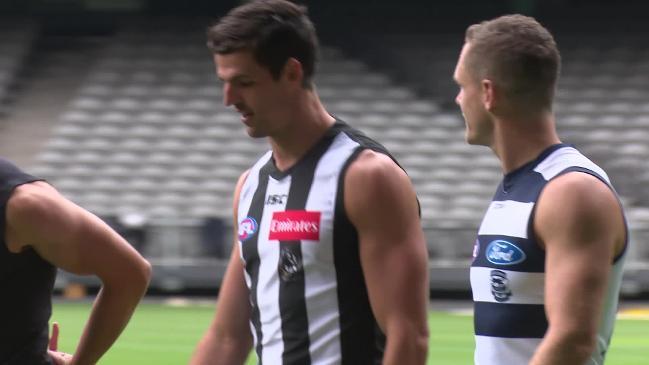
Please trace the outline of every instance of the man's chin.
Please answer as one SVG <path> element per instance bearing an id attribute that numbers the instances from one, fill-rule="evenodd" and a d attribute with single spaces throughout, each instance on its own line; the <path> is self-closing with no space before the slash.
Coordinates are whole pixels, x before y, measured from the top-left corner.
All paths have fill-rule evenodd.
<path id="1" fill-rule="evenodd" d="M 250 127 L 246 127 L 246 133 L 247 133 L 249 137 L 257 139 L 259 138 L 263 138 L 267 137 L 267 134 L 263 133 L 260 131 Z"/>
<path id="2" fill-rule="evenodd" d="M 467 144 L 472 145 L 483 146 L 487 146 L 487 144 L 483 141 L 482 141 L 476 136 L 471 134 L 467 132 L 465 135 L 465 140 Z"/>
<path id="3" fill-rule="evenodd" d="M 470 145 L 474 145 L 476 144 L 476 140 L 475 136 L 473 136 L 467 129 L 465 132 L 465 139 L 466 143 Z"/>

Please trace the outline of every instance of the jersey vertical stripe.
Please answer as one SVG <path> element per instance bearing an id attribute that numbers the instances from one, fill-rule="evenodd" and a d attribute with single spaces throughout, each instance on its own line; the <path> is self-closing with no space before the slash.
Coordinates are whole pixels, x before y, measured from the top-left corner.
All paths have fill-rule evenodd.
<path id="1" fill-rule="evenodd" d="M 366 364 L 377 365 L 381 364 L 386 338 L 379 328 L 371 311 L 365 308 L 371 308 L 361 266 L 354 263 L 360 262 L 360 256 L 357 233 L 347 217 L 344 208 L 344 192 L 343 175 L 339 182 L 340 187 L 337 199 L 334 221 L 334 256 L 337 277 L 341 327 L 340 342 L 343 365 Z M 344 168 L 345 169 L 361 151 L 357 149 Z"/>
<path id="2" fill-rule="evenodd" d="M 543 189 L 549 181 L 562 174 L 575 171 L 593 175 L 610 187 L 610 182 L 604 171 L 572 147 L 561 144 L 550 147 L 535 160 L 506 175 L 499 186 L 480 226 L 470 275 L 475 309 L 474 323 L 476 340 L 475 363 L 488 365 L 503 364 L 527 364 L 536 350 L 548 327 L 544 304 L 545 270 L 545 252 L 539 245 L 532 233 L 535 205 Z M 613 262 L 598 339 L 598 350 L 591 355 L 592 364 L 602 364 L 612 331 L 622 274 L 624 253 Z"/>
<path id="3" fill-rule="evenodd" d="M 346 357 L 341 352 L 340 339 L 341 327 L 344 323 L 340 314 L 338 290 L 339 281 L 336 274 L 337 270 L 334 261 L 334 246 L 336 241 L 332 234 L 337 228 L 334 223 L 334 211 L 337 206 L 335 199 L 338 190 L 342 188 L 339 178 L 344 175 L 344 165 L 360 145 L 344 133 L 340 133 L 333 141 L 329 149 L 323 156 L 314 175 L 320 177 L 313 182 L 307 205 L 307 210 L 322 210 L 321 222 L 324 227 L 332 227 L 332 230 L 323 231 L 319 242 L 303 242 L 304 251 L 306 255 L 316 255 L 320 257 L 309 257 L 310 261 L 317 261 L 325 265 L 321 269 L 306 271 L 306 297 L 314 299 L 307 302 L 307 309 L 311 318 L 310 331 L 312 342 L 310 350 L 314 357 L 320 359 L 325 363 L 338 363 Z M 347 236 L 341 241 L 347 244 L 353 244 L 351 237 Z M 327 249 L 314 250 L 314 245 L 327 245 Z M 331 312 L 330 308 L 338 308 L 335 314 Z"/>
<path id="4" fill-rule="evenodd" d="M 251 313 L 251 323 L 256 344 L 255 350 L 259 359 L 259 365 L 263 365 L 262 352 L 263 334 L 261 330 L 261 321 L 258 303 L 257 291 L 257 287 L 259 275 L 259 254 L 257 250 L 257 242 L 259 238 L 258 231 L 259 223 L 263 214 L 265 196 L 264 191 L 268 183 L 269 173 L 260 168 L 270 160 L 270 155 L 268 154 L 257 163 L 257 168 L 252 170 L 246 180 L 260 187 L 258 190 L 252 190 L 246 186 L 242 187 L 240 198 L 238 216 L 240 223 L 246 219 L 252 219 L 255 224 L 255 231 L 244 240 L 239 233 L 240 253 L 245 264 L 246 273 L 246 280 L 251 292 L 250 298 L 252 310 Z M 242 212 L 247 212 L 243 217 Z"/>
<path id="5" fill-rule="evenodd" d="M 273 205 L 266 204 L 272 196 L 284 196 L 288 194 L 292 183 L 290 176 L 279 180 L 274 174 L 274 169 L 270 160 L 267 165 L 269 170 L 268 184 L 264 196 L 264 214 L 259 225 L 260 238 L 257 243 L 260 261 L 259 280 L 262 285 L 257 288 L 258 308 L 261 320 L 261 331 L 264 336 L 262 344 L 263 350 L 261 359 L 267 364 L 279 364 L 278 359 L 281 359 L 285 349 L 285 344 L 282 339 L 283 327 L 281 310 L 279 304 L 281 282 L 274 279 L 277 275 L 280 252 L 277 241 L 271 244 L 268 240 L 268 233 L 273 213 L 285 210 L 285 200 Z"/>
<path id="6" fill-rule="evenodd" d="M 284 274 L 289 278 L 280 281 L 279 296 L 279 301 L 282 318 L 282 325 L 284 345 L 287 349 L 283 355 L 283 363 L 288 364 L 300 364 L 309 365 L 311 362 L 309 350 L 310 346 L 309 327 L 306 304 L 305 289 L 305 272 L 310 271 L 304 266 L 302 271 Z M 305 158 L 291 173 L 292 184 L 287 199 L 286 210 L 302 210 L 307 211 L 306 204 L 313 183 L 316 166 L 322 155 L 328 148 L 331 141 L 327 139 L 326 143 L 319 143 L 314 151 Z M 303 257 L 301 240 L 280 241 L 280 261 L 284 260 L 288 257 L 303 266 L 305 261 Z M 287 262 L 280 262 L 280 269 Z M 314 207 L 316 211 L 321 211 L 320 207 Z M 280 272 L 280 278 L 284 273 Z"/>

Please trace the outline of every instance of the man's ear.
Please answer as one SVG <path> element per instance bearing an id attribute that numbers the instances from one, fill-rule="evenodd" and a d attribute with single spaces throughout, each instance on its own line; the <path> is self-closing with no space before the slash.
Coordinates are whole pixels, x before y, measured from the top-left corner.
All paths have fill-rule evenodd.
<path id="1" fill-rule="evenodd" d="M 481 81 L 482 99 L 483 105 L 486 110 L 492 112 L 496 108 L 497 102 L 498 93 L 492 80 L 488 79 L 484 79 Z"/>
<path id="2" fill-rule="evenodd" d="M 283 77 L 291 83 L 295 83 L 301 86 L 303 82 L 304 74 L 303 68 L 301 62 L 291 56 L 286 62 L 283 69 Z"/>

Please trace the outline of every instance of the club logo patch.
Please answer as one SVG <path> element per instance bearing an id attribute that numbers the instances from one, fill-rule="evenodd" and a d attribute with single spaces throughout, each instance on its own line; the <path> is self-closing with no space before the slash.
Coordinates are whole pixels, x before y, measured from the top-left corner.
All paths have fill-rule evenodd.
<path id="1" fill-rule="evenodd" d="M 301 274 L 303 277 L 303 266 L 301 258 L 298 254 L 295 253 L 287 247 L 283 247 L 280 252 L 280 258 L 278 264 L 278 273 L 281 280 L 285 282 L 295 281 Z"/>
<path id="2" fill-rule="evenodd" d="M 490 242 L 485 251 L 486 258 L 490 262 L 497 265 L 514 265 L 523 262 L 526 258 L 525 253 L 518 247 L 512 243 L 504 240 L 495 240 Z"/>
<path id="3" fill-rule="evenodd" d="M 311 211 L 305 211 L 292 210 L 288 211 L 282 211 L 274 212 L 270 223 L 268 240 L 290 241 L 299 240 L 319 240 L 320 226 L 320 220 L 321 212 Z"/>
<path id="4" fill-rule="evenodd" d="M 505 302 L 509 300 L 512 294 L 512 293 L 509 287 L 509 281 L 506 272 L 499 270 L 491 270 L 490 274 L 491 280 L 491 292 L 497 302 Z"/>
<path id="5" fill-rule="evenodd" d="M 247 217 L 242 221 L 240 222 L 238 230 L 238 239 L 242 242 L 248 239 L 256 233 L 258 229 L 258 225 L 255 219 L 251 217 Z"/>

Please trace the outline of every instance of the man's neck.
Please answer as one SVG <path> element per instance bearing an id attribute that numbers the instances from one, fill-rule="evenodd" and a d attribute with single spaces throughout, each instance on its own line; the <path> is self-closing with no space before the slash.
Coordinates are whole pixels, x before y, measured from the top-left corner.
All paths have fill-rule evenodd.
<path id="1" fill-rule="evenodd" d="M 533 160 L 549 147 L 561 142 L 556 132 L 553 115 L 549 114 L 536 118 L 521 120 L 502 120 L 497 123 L 494 133 L 494 143 L 491 147 L 500 160 L 502 168 L 504 173 L 508 173 Z"/>
<path id="2" fill-rule="evenodd" d="M 328 114 L 315 94 L 307 99 L 305 103 L 300 103 L 303 107 L 295 110 L 293 121 L 288 128 L 273 136 L 269 137 L 270 142 L 276 167 L 280 170 L 284 171 L 291 167 L 301 159 L 322 137 L 325 133 L 335 122 L 335 118 Z"/>

